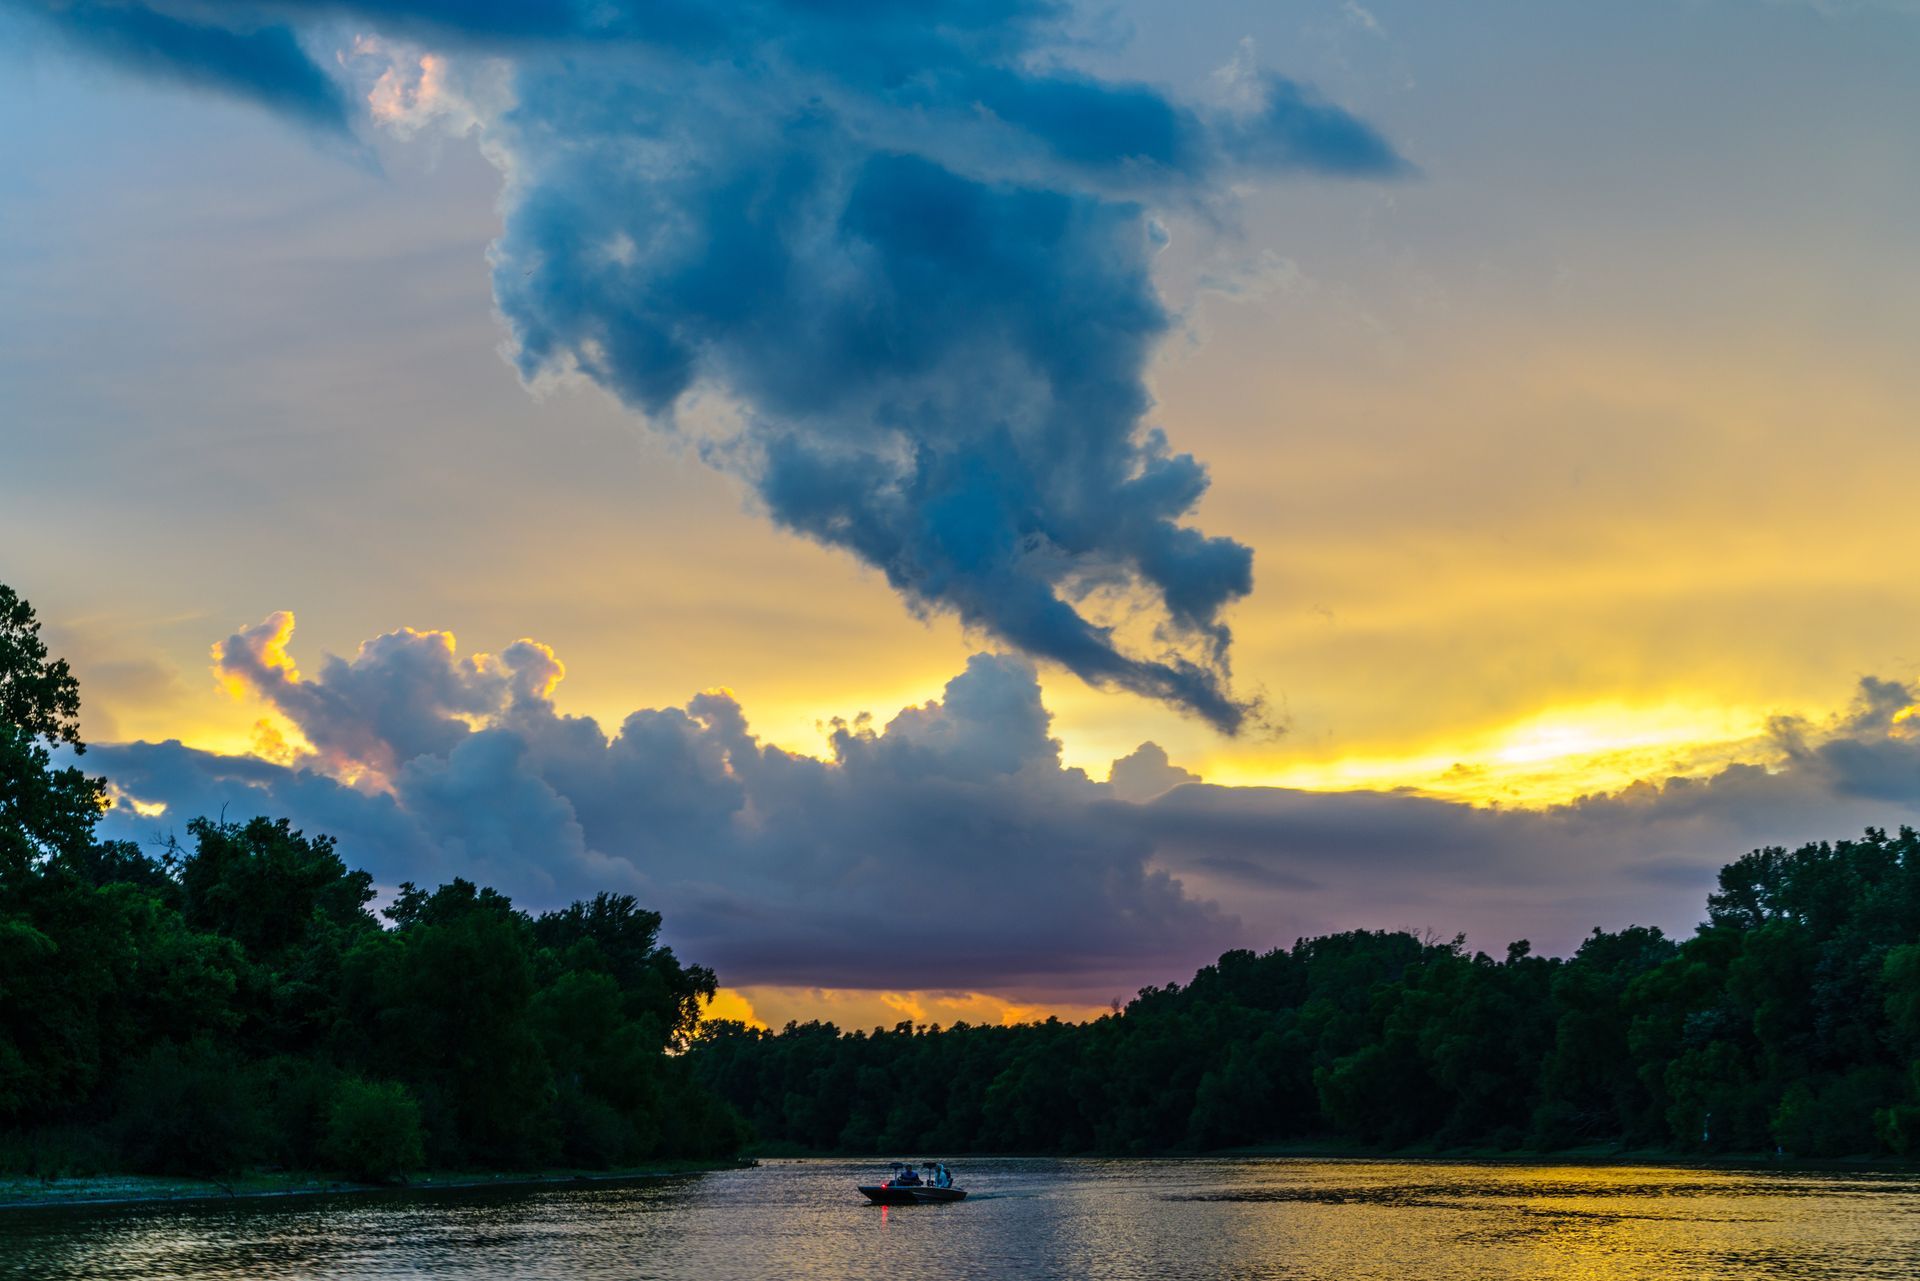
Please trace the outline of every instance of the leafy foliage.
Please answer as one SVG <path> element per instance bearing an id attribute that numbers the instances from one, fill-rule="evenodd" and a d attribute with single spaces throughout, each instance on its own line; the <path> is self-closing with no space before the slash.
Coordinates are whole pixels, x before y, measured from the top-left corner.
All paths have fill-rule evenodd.
<path id="1" fill-rule="evenodd" d="M 390 1181 L 424 1164 L 423 1134 L 419 1108 L 405 1087 L 391 1082 L 372 1083 L 356 1078 L 343 1079 L 331 1105 L 320 1151 L 330 1164 L 356 1179 L 374 1182 Z"/>
<path id="2" fill-rule="evenodd" d="M 0 876 L 17 879 L 37 864 L 66 851 L 77 851 L 92 845 L 92 830 L 105 804 L 105 786 L 75 767 L 53 768 L 50 747 L 65 744 L 77 754 L 85 751 L 78 727 L 79 687 L 64 660 L 50 659 L 32 608 L 9 587 L 0 583 Z"/>
<path id="3" fill-rule="evenodd" d="M 219 1173 L 262 1162 L 389 1180 L 424 1164 L 526 1168 L 558 1162 L 596 1167 L 666 1156 L 730 1155 L 741 1141 L 738 1119 L 693 1081 L 680 1049 L 715 987 L 711 971 L 682 965 L 658 940 L 660 916 L 613 894 L 534 918 L 497 893 L 459 880 L 431 891 L 403 885 L 383 924 L 370 911 L 372 878 L 347 866 L 329 837 L 304 835 L 284 820 L 190 821 L 188 844 L 154 852 L 93 838 L 106 798 L 102 783 L 52 761 L 56 745 L 79 751 L 77 686 L 63 662 L 49 660 L 30 607 L 0 586 L 0 994 L 0 1160 L 58 1175 L 63 1151 L 94 1166 L 177 1173 Z"/>
<path id="4" fill-rule="evenodd" d="M 83 751 L 78 724 L 80 701 L 78 683 L 64 659 L 50 659 L 33 608 L 11 588 L 0 583 L 0 725 L 6 725 L 27 738 L 65 743 Z"/>

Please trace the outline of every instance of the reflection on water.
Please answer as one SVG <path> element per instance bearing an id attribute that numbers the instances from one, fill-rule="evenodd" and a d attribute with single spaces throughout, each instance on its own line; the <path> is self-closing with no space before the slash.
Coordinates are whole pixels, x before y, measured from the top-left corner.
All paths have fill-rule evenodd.
<path id="1" fill-rule="evenodd" d="M 1273 1159 L 1249 1161 L 967 1161 L 957 1171 L 972 1195 L 957 1206 L 869 1207 L 854 1189 L 870 1166 L 814 1160 L 639 1185 L 510 1192 L 452 1192 L 0 1214 L 0 1278 L 388 1278 L 440 1276 L 531 1278 L 957 1277 L 1288 1278 L 1294 1281 L 1490 1281 L 1496 1279 L 1920 1278 L 1920 1176 Z"/>

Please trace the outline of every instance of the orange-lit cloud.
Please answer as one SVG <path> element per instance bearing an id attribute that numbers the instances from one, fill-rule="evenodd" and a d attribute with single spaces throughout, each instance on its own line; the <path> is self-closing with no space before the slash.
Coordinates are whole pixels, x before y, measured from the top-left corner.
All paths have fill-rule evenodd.
<path id="1" fill-rule="evenodd" d="M 366 74 L 363 68 L 378 68 L 377 75 L 364 95 L 371 117 L 400 137 L 408 137 L 431 125 L 442 124 L 457 133 L 471 127 L 477 119 L 470 101 L 452 84 L 450 63 L 444 55 L 366 34 L 356 36 L 350 49 L 337 58 L 342 66 Z"/>
<path id="2" fill-rule="evenodd" d="M 301 680 L 300 673 L 286 649 L 297 623 L 292 611 L 278 610 L 268 615 L 262 622 L 212 646 L 208 654 L 214 661 L 213 673 L 230 695 L 241 698 L 273 688 L 296 685 Z"/>
<path id="3" fill-rule="evenodd" d="M 293 765 L 302 758 L 313 754 L 313 750 L 296 728 L 283 717 L 262 717 L 255 723 L 248 754 L 281 765 Z"/>
<path id="4" fill-rule="evenodd" d="M 304 679 L 286 650 L 297 623 L 292 612 L 281 610 L 213 645 L 214 674 L 232 694 L 267 704 L 276 715 L 255 722 L 253 755 L 285 764 L 307 755 L 336 776 L 366 788 L 390 789 L 394 773 L 419 751 L 449 744 L 453 730 L 479 728 L 516 703 L 546 703 L 566 672 L 550 646 L 522 638 L 497 655 L 481 652 L 459 657 L 453 633 L 403 627 L 360 644 L 352 660 L 329 658 L 319 679 Z"/>
<path id="5" fill-rule="evenodd" d="M 369 107 L 376 119 L 389 123 L 399 123 L 417 120 L 437 107 L 444 93 L 444 61 L 432 54 L 423 54 L 417 60 L 417 76 L 410 82 L 398 68 L 390 68 L 383 72 L 368 96 Z M 356 41 L 355 53 L 374 51 L 371 42 Z"/>
<path id="6" fill-rule="evenodd" d="M 109 806 L 124 807 L 143 819 L 157 818 L 168 814 L 169 804 L 159 801 L 148 801 L 137 798 L 118 786 L 109 784 L 106 796 Z"/>

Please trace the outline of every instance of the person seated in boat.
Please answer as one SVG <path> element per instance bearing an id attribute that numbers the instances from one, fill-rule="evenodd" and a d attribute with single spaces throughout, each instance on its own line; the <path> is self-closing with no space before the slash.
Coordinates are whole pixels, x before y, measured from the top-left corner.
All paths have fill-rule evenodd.
<path id="1" fill-rule="evenodd" d="M 893 1181 L 896 1186 L 916 1186 L 921 1183 L 921 1179 L 915 1170 L 909 1166 L 902 1170 Z"/>

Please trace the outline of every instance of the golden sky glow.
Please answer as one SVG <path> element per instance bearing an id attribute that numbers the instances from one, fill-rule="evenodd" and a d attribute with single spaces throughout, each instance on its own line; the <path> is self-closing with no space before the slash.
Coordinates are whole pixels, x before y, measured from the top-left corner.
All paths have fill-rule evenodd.
<path id="1" fill-rule="evenodd" d="M 1006 1025 L 1057 1017 L 1065 1021 L 1087 1021 L 1110 1012 L 1110 1006 L 1019 1002 L 984 993 L 884 991 L 758 986 L 739 989 L 722 988 L 706 1008 L 707 1018 L 731 1019 L 777 1030 L 790 1021 L 831 1021 L 844 1030 L 890 1028 L 901 1022 L 947 1026 L 963 1021 L 976 1025 Z"/>
<path id="2" fill-rule="evenodd" d="M 1765 760 L 1772 752 L 1764 737 L 1767 712 L 1710 705 L 1634 707 L 1616 703 L 1545 709 L 1518 722 L 1413 746 L 1402 754 L 1308 759 L 1280 754 L 1269 763 L 1251 755 L 1226 758 L 1203 772 L 1209 782 L 1328 791 L 1358 788 L 1401 789 L 1472 802 L 1535 806 L 1563 803 L 1583 795 L 1616 791 L 1640 780 L 1707 773 L 1735 760 Z"/>

